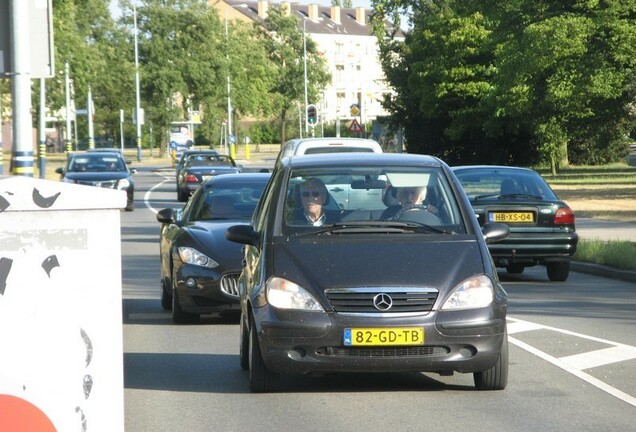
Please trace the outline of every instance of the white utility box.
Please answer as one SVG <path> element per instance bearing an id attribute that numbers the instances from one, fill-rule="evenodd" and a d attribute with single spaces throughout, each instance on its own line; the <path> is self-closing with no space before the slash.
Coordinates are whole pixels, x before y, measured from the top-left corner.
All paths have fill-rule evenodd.
<path id="1" fill-rule="evenodd" d="M 22 176 L 0 176 L 0 430 L 77 431 L 102 431 L 115 432 L 124 430 L 122 288 L 120 221 L 121 210 L 126 206 L 126 192 L 36 179 Z"/>

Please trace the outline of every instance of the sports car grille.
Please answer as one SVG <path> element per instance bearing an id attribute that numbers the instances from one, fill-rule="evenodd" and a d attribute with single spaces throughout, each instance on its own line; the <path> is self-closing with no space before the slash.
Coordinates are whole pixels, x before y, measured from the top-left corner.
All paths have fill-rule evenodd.
<path id="1" fill-rule="evenodd" d="M 368 358 L 375 357 L 417 357 L 439 355 L 445 355 L 450 352 L 448 348 L 439 346 L 417 346 L 413 347 L 375 347 L 371 348 L 349 347 L 325 347 L 317 350 L 317 354 L 329 356 L 350 357 L 364 357 Z"/>
<path id="2" fill-rule="evenodd" d="M 221 290 L 227 294 L 231 296 L 237 297 L 239 296 L 238 283 L 238 279 L 241 273 L 233 273 L 231 274 L 227 274 L 222 277 L 220 282 Z"/>
<path id="3" fill-rule="evenodd" d="M 431 288 L 411 288 L 375 287 L 373 288 L 342 288 L 325 290 L 325 293 L 331 305 L 336 312 L 361 313 L 394 313 L 417 312 L 428 312 L 432 309 L 438 294 L 438 290 Z M 385 298 L 384 304 L 378 304 L 376 297 L 383 294 Z"/>

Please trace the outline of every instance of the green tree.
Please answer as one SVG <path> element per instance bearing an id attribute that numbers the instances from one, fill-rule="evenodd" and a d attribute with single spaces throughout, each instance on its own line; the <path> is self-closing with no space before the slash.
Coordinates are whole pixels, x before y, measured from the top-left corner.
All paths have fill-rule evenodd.
<path id="1" fill-rule="evenodd" d="M 289 113 L 304 105 L 304 63 L 303 30 L 295 16 L 286 16 L 282 13 L 280 8 L 272 7 L 268 11 L 268 15 L 264 27 L 260 27 L 261 39 L 265 45 L 270 61 L 275 65 L 274 86 L 271 95 L 272 104 L 278 112 L 281 125 L 281 139 L 283 144 L 287 139 L 286 130 Z M 308 36 L 306 37 L 307 89 L 309 102 L 317 100 L 319 94 L 331 79 L 326 64 L 326 60 L 318 53 L 316 43 Z"/>

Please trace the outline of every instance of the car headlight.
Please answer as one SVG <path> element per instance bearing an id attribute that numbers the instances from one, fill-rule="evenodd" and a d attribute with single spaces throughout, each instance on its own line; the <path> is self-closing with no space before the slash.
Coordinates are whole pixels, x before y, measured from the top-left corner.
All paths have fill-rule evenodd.
<path id="1" fill-rule="evenodd" d="M 293 309 L 309 311 L 323 311 L 323 309 L 314 297 L 306 290 L 295 283 L 285 279 L 277 277 L 272 277 L 267 281 L 266 288 L 267 301 L 271 305 L 277 308 L 284 309 Z"/>
<path id="2" fill-rule="evenodd" d="M 209 268 L 214 268 L 220 265 L 219 263 L 204 254 L 193 248 L 189 247 L 179 247 L 178 250 L 179 255 L 182 261 L 186 263 Z"/>
<path id="3" fill-rule="evenodd" d="M 117 188 L 121 190 L 123 189 L 127 189 L 130 185 L 130 183 L 128 179 L 121 179 L 118 181 Z"/>
<path id="4" fill-rule="evenodd" d="M 490 278 L 484 275 L 478 275 L 470 278 L 462 282 L 454 289 L 452 294 L 443 305 L 441 310 L 454 310 L 476 308 L 484 307 L 489 305 L 493 302 L 494 294 L 494 290 L 492 282 Z"/>

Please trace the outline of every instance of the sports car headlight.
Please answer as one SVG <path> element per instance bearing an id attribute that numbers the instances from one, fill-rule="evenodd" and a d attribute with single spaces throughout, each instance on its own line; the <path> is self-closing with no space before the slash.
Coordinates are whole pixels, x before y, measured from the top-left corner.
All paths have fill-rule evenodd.
<path id="1" fill-rule="evenodd" d="M 277 277 L 272 277 L 267 281 L 266 288 L 267 301 L 274 307 L 282 309 L 293 309 L 309 311 L 323 311 L 323 308 L 309 292 L 297 284 L 285 279 Z"/>
<path id="2" fill-rule="evenodd" d="M 179 255 L 182 261 L 185 263 L 196 265 L 204 267 L 213 268 L 219 266 L 219 263 L 204 254 L 193 248 L 189 247 L 179 247 L 178 250 Z"/>
<path id="3" fill-rule="evenodd" d="M 476 308 L 488 306 L 492 303 L 494 296 L 494 290 L 492 282 L 490 278 L 484 275 L 478 275 L 470 278 L 462 282 L 454 289 L 452 294 L 440 309 L 445 310 L 454 310 Z"/>
<path id="4" fill-rule="evenodd" d="M 117 188 L 121 190 L 123 189 L 127 189 L 130 185 L 130 183 L 128 179 L 121 179 L 118 181 Z"/>

